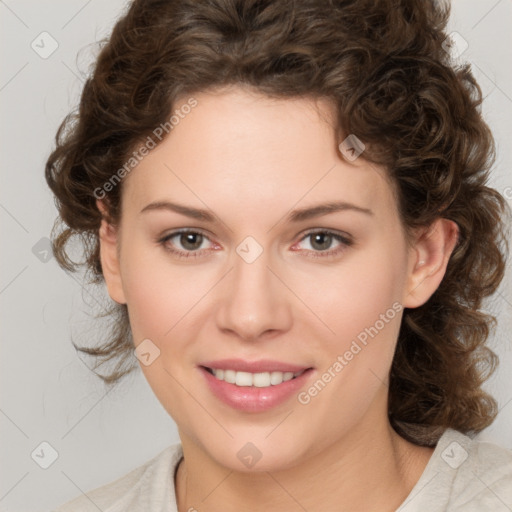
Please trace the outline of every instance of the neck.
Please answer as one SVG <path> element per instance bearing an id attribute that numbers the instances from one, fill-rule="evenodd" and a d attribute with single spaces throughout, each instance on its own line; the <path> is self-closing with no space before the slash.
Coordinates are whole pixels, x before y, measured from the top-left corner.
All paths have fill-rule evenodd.
<path id="1" fill-rule="evenodd" d="M 186 512 L 206 509 L 210 512 L 232 512 L 246 509 L 249 503 L 254 511 L 277 509 L 284 512 L 301 510 L 336 510 L 341 512 L 357 510 L 388 511 L 396 510 L 406 498 L 421 475 L 434 449 L 419 447 L 398 436 L 385 417 L 380 429 L 374 424 L 358 425 L 327 449 L 285 470 L 241 472 L 219 465 L 200 447 L 180 431 L 184 456 L 176 475 L 176 487 L 179 512 Z"/>

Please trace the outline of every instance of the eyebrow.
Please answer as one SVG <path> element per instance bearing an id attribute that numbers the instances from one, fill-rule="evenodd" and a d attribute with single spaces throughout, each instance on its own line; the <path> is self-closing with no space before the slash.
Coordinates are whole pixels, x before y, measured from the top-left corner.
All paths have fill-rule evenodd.
<path id="1" fill-rule="evenodd" d="M 291 222 L 298 222 L 310 219 L 316 217 L 332 213 L 343 211 L 354 211 L 368 215 L 373 216 L 374 214 L 372 210 L 365 208 L 343 201 L 338 201 L 336 202 L 331 202 L 301 209 L 294 210 L 288 215 L 286 219 Z"/>
<path id="2" fill-rule="evenodd" d="M 343 211 L 354 211 L 371 216 L 375 215 L 373 211 L 344 201 L 337 201 L 294 210 L 289 213 L 285 220 L 292 222 L 299 222 L 327 214 Z M 197 220 L 211 223 L 215 222 L 216 218 L 209 210 L 189 207 L 184 205 L 168 201 L 158 201 L 149 204 L 142 209 L 140 213 L 158 210 L 169 210 Z"/>
<path id="3" fill-rule="evenodd" d="M 140 213 L 158 210 L 168 210 L 199 220 L 213 223 L 215 220 L 215 216 L 206 209 L 202 209 L 194 208 L 168 201 L 158 201 L 149 204 L 142 209 Z"/>

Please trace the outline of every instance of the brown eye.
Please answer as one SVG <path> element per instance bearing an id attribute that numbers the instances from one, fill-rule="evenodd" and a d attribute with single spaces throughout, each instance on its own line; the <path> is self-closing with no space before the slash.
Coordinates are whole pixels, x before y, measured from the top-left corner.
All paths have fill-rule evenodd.
<path id="1" fill-rule="evenodd" d="M 169 234 L 158 240 L 158 243 L 162 245 L 165 250 L 180 258 L 185 258 L 202 256 L 204 252 L 208 252 L 213 248 L 208 246 L 208 242 L 212 243 L 208 237 L 200 232 L 192 230 L 180 230 Z"/>
<path id="2" fill-rule="evenodd" d="M 332 235 L 324 232 L 314 233 L 309 235 L 311 242 L 311 246 L 316 250 L 322 251 L 327 250 L 331 247 L 333 240 L 334 239 Z"/>
<path id="3" fill-rule="evenodd" d="M 306 234 L 296 246 L 298 246 L 308 240 L 309 240 L 309 247 L 306 246 L 306 255 L 313 257 L 323 257 L 336 256 L 342 253 L 346 249 L 351 246 L 353 242 L 350 236 L 327 230 L 318 230 Z"/>
<path id="4" fill-rule="evenodd" d="M 179 234 L 179 241 L 181 245 L 184 249 L 192 251 L 196 250 L 200 248 L 204 238 L 202 234 L 191 232 L 183 233 Z"/>

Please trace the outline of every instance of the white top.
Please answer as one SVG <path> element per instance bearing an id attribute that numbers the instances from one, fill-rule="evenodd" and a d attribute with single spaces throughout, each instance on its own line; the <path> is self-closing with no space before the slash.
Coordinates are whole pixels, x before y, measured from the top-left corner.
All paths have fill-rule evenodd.
<path id="1" fill-rule="evenodd" d="M 498 446 L 492 443 L 475 440 L 455 430 L 447 429 L 441 437 L 422 475 L 406 499 L 396 512 L 512 512 L 512 451 Z M 177 512 L 176 497 L 174 483 L 174 473 L 183 454 L 181 444 L 175 444 L 168 447 L 146 463 L 107 485 L 95 489 L 58 508 L 54 512 L 139 512 Z"/>

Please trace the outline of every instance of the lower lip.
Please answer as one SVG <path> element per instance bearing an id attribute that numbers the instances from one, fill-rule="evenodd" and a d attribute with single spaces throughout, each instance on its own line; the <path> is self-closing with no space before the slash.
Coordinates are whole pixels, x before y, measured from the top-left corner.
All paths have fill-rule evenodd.
<path id="1" fill-rule="evenodd" d="M 210 389 L 216 397 L 226 404 L 235 409 L 247 412 L 263 412 L 278 406 L 288 400 L 291 396 L 296 395 L 314 370 L 311 368 L 303 372 L 300 376 L 277 385 L 272 385 L 268 387 L 238 386 L 218 379 L 203 367 L 198 367 L 204 376 Z"/>

